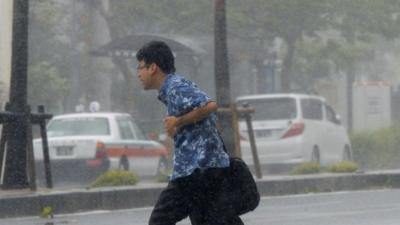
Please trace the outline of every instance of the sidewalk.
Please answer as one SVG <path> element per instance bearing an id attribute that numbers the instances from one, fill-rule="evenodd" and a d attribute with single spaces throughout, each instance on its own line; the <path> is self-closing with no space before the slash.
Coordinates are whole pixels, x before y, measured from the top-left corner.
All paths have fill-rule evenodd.
<path id="1" fill-rule="evenodd" d="M 126 187 L 98 188 L 94 189 L 75 189 L 67 190 L 47 189 L 41 188 L 34 192 L 27 190 L 0 190 L 0 218 L 13 217 L 34 216 L 38 216 L 44 207 L 52 207 L 55 214 L 66 213 L 71 213 L 96 210 L 111 210 L 141 207 L 149 207 L 153 205 L 162 189 L 166 186 L 166 183 L 140 183 L 139 181 L 138 185 Z M 376 189 L 377 188 L 396 188 L 400 187 L 400 170 L 388 170 L 384 171 L 379 171 L 362 173 L 344 174 L 329 174 L 307 175 L 285 176 L 268 176 L 256 180 L 261 195 L 266 196 L 295 194 L 315 192 L 327 192 L 349 190 Z"/>

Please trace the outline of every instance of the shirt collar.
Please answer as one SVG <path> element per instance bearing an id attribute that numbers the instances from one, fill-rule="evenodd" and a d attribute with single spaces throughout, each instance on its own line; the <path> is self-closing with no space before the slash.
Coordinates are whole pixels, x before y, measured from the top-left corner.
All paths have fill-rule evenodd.
<path id="1" fill-rule="evenodd" d="M 168 74 L 165 79 L 163 83 L 160 88 L 158 95 L 158 99 L 165 104 L 166 103 L 166 99 L 169 81 L 173 75 L 174 74 Z"/>

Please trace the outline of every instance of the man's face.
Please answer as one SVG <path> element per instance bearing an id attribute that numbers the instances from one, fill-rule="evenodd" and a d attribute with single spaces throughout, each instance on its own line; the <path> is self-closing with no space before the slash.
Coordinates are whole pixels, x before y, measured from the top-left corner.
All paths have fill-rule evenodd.
<path id="1" fill-rule="evenodd" d="M 153 72 L 152 64 L 148 65 L 147 66 L 143 60 L 141 61 L 139 61 L 137 68 L 138 77 L 140 80 L 144 89 L 145 90 L 154 89 L 153 84 L 154 70 Z"/>

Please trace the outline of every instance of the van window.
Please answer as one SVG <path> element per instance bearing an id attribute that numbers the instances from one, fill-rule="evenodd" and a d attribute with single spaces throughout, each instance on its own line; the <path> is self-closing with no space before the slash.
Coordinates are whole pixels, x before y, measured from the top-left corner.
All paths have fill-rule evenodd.
<path id="1" fill-rule="evenodd" d="M 251 107 L 255 108 L 255 112 L 252 116 L 252 120 L 284 120 L 296 118 L 297 114 L 296 109 L 296 103 L 295 99 L 291 98 L 266 98 L 264 99 L 258 99 L 246 100 L 238 101 L 237 105 L 240 106 L 247 103 Z"/>
<path id="2" fill-rule="evenodd" d="M 301 99 L 301 106 L 303 117 L 304 119 L 321 120 L 322 120 L 323 116 L 322 107 L 322 103 L 320 100 L 314 99 Z"/>
<path id="3" fill-rule="evenodd" d="M 340 124 L 340 123 L 336 118 L 336 114 L 332 108 L 328 105 L 325 105 L 326 110 L 326 114 L 327 120 L 331 122 L 336 124 Z"/>

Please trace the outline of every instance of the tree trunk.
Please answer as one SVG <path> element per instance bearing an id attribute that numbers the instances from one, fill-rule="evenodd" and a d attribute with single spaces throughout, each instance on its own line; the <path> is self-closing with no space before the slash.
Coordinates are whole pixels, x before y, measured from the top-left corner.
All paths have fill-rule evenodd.
<path id="1" fill-rule="evenodd" d="M 346 82 L 347 108 L 347 128 L 350 133 L 353 129 L 353 84 L 355 79 L 354 70 L 353 66 L 350 65 L 350 67 L 346 75 Z"/>
<path id="2" fill-rule="evenodd" d="M 256 85 L 257 83 L 256 92 L 258 94 L 264 94 L 267 92 L 266 75 L 264 70 L 263 59 L 264 59 L 263 56 L 259 55 L 254 59 L 254 65 L 256 69 Z"/>
<path id="3" fill-rule="evenodd" d="M 293 62 L 293 57 L 295 49 L 295 45 L 296 39 L 288 39 L 287 42 L 288 47 L 287 52 L 284 58 L 282 66 L 281 79 L 281 92 L 289 92 L 291 88 L 291 79 L 290 79 L 292 75 L 291 70 Z"/>
<path id="4" fill-rule="evenodd" d="M 216 96 L 217 102 L 221 108 L 231 108 L 231 103 L 230 78 L 229 71 L 228 52 L 227 45 L 226 22 L 226 0 L 215 0 L 214 11 L 214 60 L 215 78 Z M 234 136 L 232 132 L 233 128 L 232 121 L 232 113 L 220 113 L 218 116 L 220 126 L 222 131 L 221 134 L 228 152 L 230 156 L 236 155 L 235 148 L 235 143 Z"/>

